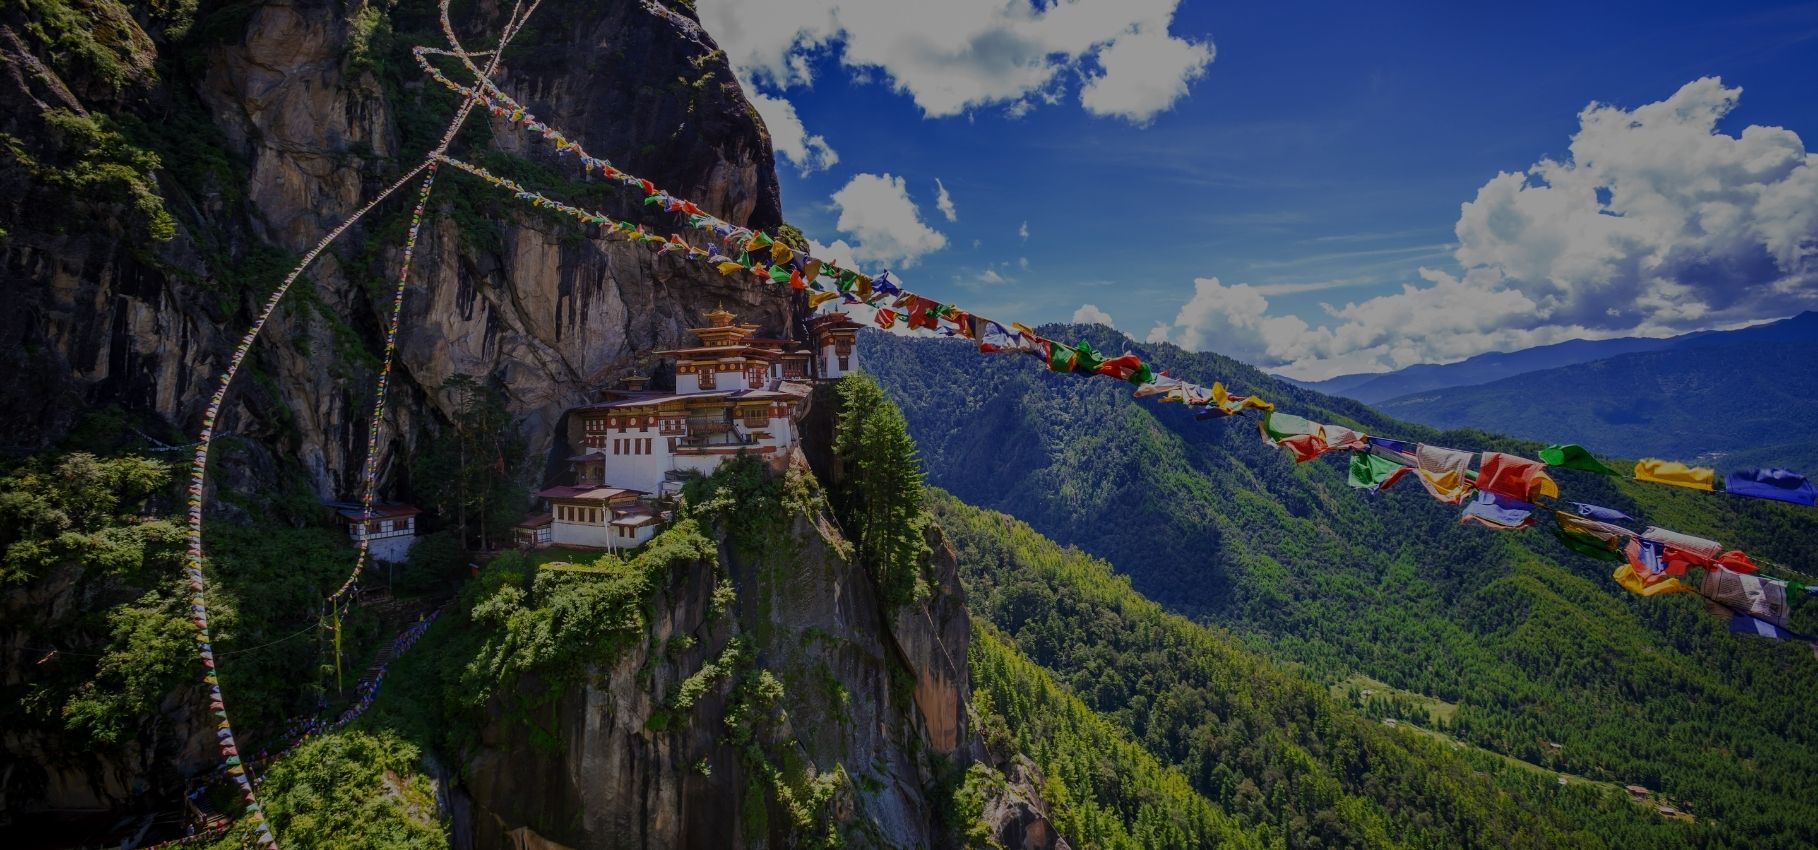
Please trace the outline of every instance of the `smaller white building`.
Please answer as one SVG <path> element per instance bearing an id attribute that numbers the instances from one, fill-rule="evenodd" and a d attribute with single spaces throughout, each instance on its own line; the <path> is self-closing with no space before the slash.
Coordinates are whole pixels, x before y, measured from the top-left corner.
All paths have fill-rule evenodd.
<path id="1" fill-rule="evenodd" d="M 860 368 L 856 348 L 856 336 L 860 326 L 843 313 L 833 312 L 814 317 L 808 324 L 814 343 L 816 370 L 817 377 L 823 380 L 837 379 Z"/>
<path id="2" fill-rule="evenodd" d="M 329 503 L 336 513 L 336 521 L 346 526 L 349 538 L 357 544 L 363 540 L 367 541 L 369 556 L 376 561 L 396 563 L 405 560 L 416 539 L 416 518 L 423 512 L 416 507 L 397 503 L 374 504 L 370 519 L 362 521 L 365 511 L 361 505 L 352 503 Z"/>
<path id="3" fill-rule="evenodd" d="M 654 509 L 642 500 L 643 492 L 594 484 L 554 486 L 538 493 L 538 497 L 547 500 L 550 506 L 549 543 L 554 545 L 596 548 L 612 551 L 630 549 L 643 544 L 653 537 L 661 521 Z"/>

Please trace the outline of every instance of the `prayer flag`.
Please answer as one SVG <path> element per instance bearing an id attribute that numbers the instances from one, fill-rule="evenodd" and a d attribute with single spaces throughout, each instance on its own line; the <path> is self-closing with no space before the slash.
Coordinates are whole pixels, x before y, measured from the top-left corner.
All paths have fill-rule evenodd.
<path id="1" fill-rule="evenodd" d="M 1381 437 L 1370 436 L 1366 440 L 1373 446 L 1401 454 L 1414 455 L 1416 448 L 1415 444 Z"/>
<path id="2" fill-rule="evenodd" d="M 1582 502 L 1573 502 L 1579 515 L 1586 518 L 1608 522 L 1631 521 L 1634 519 L 1619 511 Z"/>
<path id="3" fill-rule="evenodd" d="M 1391 486 L 1409 471 L 1410 467 L 1370 452 L 1357 451 L 1352 453 L 1348 475 L 1348 484 L 1352 487 L 1376 492 Z"/>
<path id="4" fill-rule="evenodd" d="M 1532 515 L 1533 505 L 1524 501 L 1502 497 L 1490 492 L 1479 492 L 1461 515 L 1461 523 L 1474 522 L 1496 530 L 1513 530 L 1527 527 L 1534 523 Z"/>
<path id="5" fill-rule="evenodd" d="M 1758 572 L 1758 568 L 1745 552 L 1738 550 L 1732 550 L 1722 554 L 1715 559 L 1715 565 L 1739 574 L 1750 574 Z"/>
<path id="6" fill-rule="evenodd" d="M 1612 576 L 1623 588 L 1639 596 L 1648 597 L 1673 593 L 1689 592 L 1692 588 L 1677 579 L 1670 579 L 1649 583 L 1637 574 L 1632 564 L 1626 563 L 1616 569 Z"/>
<path id="7" fill-rule="evenodd" d="M 1575 444 L 1550 445 L 1538 453 L 1541 460 L 1547 465 L 1617 476 L 1617 471 L 1598 461 L 1587 449 Z"/>
<path id="8" fill-rule="evenodd" d="M 1655 459 L 1644 459 L 1637 462 L 1634 469 L 1634 477 L 1639 480 L 1706 491 L 1713 491 L 1714 470 L 1707 468 L 1691 468 L 1680 462 Z"/>
<path id="9" fill-rule="evenodd" d="M 1317 435 L 1321 432 L 1318 425 L 1298 415 L 1277 412 L 1272 410 L 1265 412 L 1259 422 L 1259 427 L 1266 441 L 1275 444 L 1286 438 L 1301 435 Z"/>
<path id="10" fill-rule="evenodd" d="M 1701 566 L 1707 566 L 1724 551 L 1724 547 L 1718 542 L 1656 527 L 1649 527 L 1642 535 L 1643 539 L 1657 542 L 1687 554 Z"/>
<path id="11" fill-rule="evenodd" d="M 1356 450 L 1366 449 L 1369 444 L 1365 435 L 1345 427 L 1329 424 L 1324 424 L 1321 433 L 1330 451 L 1343 449 Z"/>
<path id="12" fill-rule="evenodd" d="M 1278 445 L 1289 450 L 1294 456 L 1296 463 L 1302 463 L 1316 458 L 1328 450 L 1328 446 L 1318 434 L 1302 434 L 1284 438 L 1279 441 Z"/>
<path id="13" fill-rule="evenodd" d="M 1804 476 L 1787 469 L 1774 468 L 1731 472 L 1725 479 L 1725 492 L 1750 497 L 1783 501 L 1808 506 L 1818 505 L 1818 488 Z"/>
<path id="14" fill-rule="evenodd" d="M 1255 396 L 1233 396 L 1228 394 L 1222 383 L 1215 382 L 1211 389 L 1211 401 L 1213 406 L 1223 413 L 1229 415 L 1236 414 L 1247 408 L 1252 408 L 1262 410 L 1266 412 L 1274 409 L 1273 404 Z"/>
<path id="15" fill-rule="evenodd" d="M 1436 500 L 1449 504 L 1460 504 L 1471 490 L 1468 474 L 1472 453 L 1421 444 L 1416 449 L 1415 456 L 1416 474 L 1423 485 Z"/>
<path id="16" fill-rule="evenodd" d="M 1629 542 L 1626 551 L 1630 563 L 1637 575 L 1650 582 L 1658 580 L 1668 575 L 1668 566 L 1663 544 L 1653 540 L 1637 539 Z"/>
<path id="17" fill-rule="evenodd" d="M 1781 640 L 1811 641 L 1812 638 L 1796 633 L 1777 625 L 1746 614 L 1732 612 L 1728 627 L 1731 633 L 1747 634 Z"/>
<path id="18" fill-rule="evenodd" d="M 1544 470 L 1544 465 L 1536 461 L 1496 452 L 1483 452 L 1475 485 L 1478 490 L 1526 502 L 1542 497 L 1555 498 L 1559 495 L 1557 486 Z"/>
<path id="19" fill-rule="evenodd" d="M 1735 612 L 1742 613 L 1774 625 L 1784 627 L 1790 612 L 1784 583 L 1751 575 L 1746 575 L 1720 569 L 1708 572 L 1698 591 L 1706 598 Z"/>
<path id="20" fill-rule="evenodd" d="M 1553 533 L 1562 545 L 1581 555 L 1610 562 L 1626 562 L 1620 538 L 1606 537 L 1567 525 L 1562 522 L 1554 526 Z M 1555 513 L 1556 517 L 1569 516 Z"/>

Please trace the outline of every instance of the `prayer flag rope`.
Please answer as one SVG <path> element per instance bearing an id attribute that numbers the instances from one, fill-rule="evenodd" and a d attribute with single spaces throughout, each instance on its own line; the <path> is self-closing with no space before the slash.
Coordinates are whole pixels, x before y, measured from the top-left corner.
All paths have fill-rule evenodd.
<path id="1" fill-rule="evenodd" d="M 269 296 L 233 352 L 206 407 L 192 465 L 188 491 L 185 575 L 189 582 L 192 619 L 195 626 L 198 657 L 204 670 L 203 684 L 209 688 L 210 712 L 217 719 L 216 736 L 224 767 L 239 788 L 245 803 L 245 820 L 254 825 L 255 843 L 268 850 L 280 847 L 242 761 L 219 680 L 207 610 L 207 586 L 204 572 L 202 515 L 206 488 L 206 471 L 214 434 L 228 390 L 260 333 L 294 283 L 324 250 L 380 203 L 425 170 L 429 171 L 419 195 L 416 218 L 419 222 L 433 182 L 435 157 L 447 149 L 474 106 L 473 97 L 462 103 L 436 150 L 317 242 Z M 376 470 L 371 455 L 384 408 L 386 380 L 393 356 L 401 301 L 417 228 L 413 222 L 406 258 L 394 301 L 392 319 L 388 331 L 385 368 L 382 372 L 369 442 L 369 457 L 366 471 L 364 520 L 370 521 L 373 480 Z M 494 72 L 505 46 L 541 0 L 534 0 L 528 11 L 516 0 L 487 71 Z M 360 555 L 352 575 L 330 599 L 337 600 L 356 583 L 368 546 L 362 539 Z M 445 30 L 449 31 L 447 0 L 440 3 Z"/>
<path id="2" fill-rule="evenodd" d="M 803 254 L 763 233 L 733 225 L 591 154 L 577 141 L 541 121 L 493 83 L 458 51 L 419 50 L 415 58 L 431 77 L 464 96 L 477 97 L 493 116 L 554 144 L 558 156 L 575 156 L 588 177 L 597 169 L 603 178 L 644 192 L 646 203 L 684 216 L 689 227 L 710 233 L 738 251 L 737 257 L 695 247 L 678 235 L 661 236 L 636 225 L 566 204 L 470 164 L 443 159 L 537 207 L 561 213 L 611 234 L 712 265 L 724 275 L 748 274 L 762 281 L 807 291 L 810 305 L 817 308 L 830 301 L 871 309 L 876 325 L 887 331 L 926 331 L 974 340 L 984 352 L 1018 351 L 1040 357 L 1051 371 L 1109 376 L 1138 385 L 1135 393 L 1202 408 L 1199 418 L 1214 418 L 1255 412 L 1264 440 L 1292 451 L 1298 463 L 1338 449 L 1352 452 L 1352 485 L 1374 491 L 1391 485 L 1411 470 L 1435 499 L 1455 505 L 1471 499 L 1460 520 L 1498 530 L 1532 527 L 1535 504 L 1559 497 L 1557 486 L 1544 470 L 1547 465 L 1615 474 L 1579 446 L 1550 446 L 1541 453 L 1544 463 L 1501 453 L 1485 452 L 1477 470 L 1470 469 L 1475 453 L 1372 437 L 1337 425 L 1323 425 L 1281 412 L 1264 399 L 1229 395 L 1220 383 L 1207 388 L 1166 375 L 1132 353 L 1106 358 L 1085 341 L 1073 347 L 1044 338 L 1021 324 L 1005 325 L 902 289 L 883 274 L 874 278 Z M 1679 561 L 1658 569 L 1626 565 L 1613 577 L 1627 588 L 1630 576 L 1651 591 L 1695 565 L 1716 577 L 1713 587 L 1733 576 L 1782 588 L 1803 589 L 1801 584 L 1752 575 L 1756 566 L 1738 551 L 1729 560 Z M 1786 470 L 1761 470 L 1731 475 L 1730 493 L 1811 505 L 1818 494 L 1804 477 Z M 1635 465 L 1634 479 L 1711 491 L 1714 472 L 1646 458 Z M 471 88 L 450 80 L 427 60 L 430 55 L 454 55 L 477 79 Z M 1770 636 L 1809 639 L 1785 631 L 1783 615 L 1733 629 Z M 1735 601 L 1705 594 L 1739 618 L 1751 615 Z M 1560 538 L 1582 544 L 1561 521 Z"/>

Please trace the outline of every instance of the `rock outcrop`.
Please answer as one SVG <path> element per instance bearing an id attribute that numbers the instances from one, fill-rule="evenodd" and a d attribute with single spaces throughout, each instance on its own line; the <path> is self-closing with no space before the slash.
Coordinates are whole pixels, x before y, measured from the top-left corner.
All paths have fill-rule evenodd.
<path id="1" fill-rule="evenodd" d="M 940 590 L 927 601 L 886 611 L 868 568 L 842 554 L 850 549 L 825 513 L 801 509 L 783 522 L 774 546 L 757 553 L 723 541 L 718 565 L 700 564 L 681 575 L 650 605 L 649 632 L 643 644 L 592 673 L 590 684 L 567 692 L 545 711 L 527 719 L 496 712 L 464 773 L 470 811 L 457 820 L 473 824 L 457 847 L 726 848 L 794 846 L 790 812 L 774 803 L 769 772 L 833 778 L 830 798 L 814 817 L 831 819 L 847 847 L 940 847 L 953 845 L 953 830 L 937 790 L 942 780 L 963 772 L 982 750 L 967 721 L 970 687 L 965 665 L 969 627 L 954 552 L 936 537 L 924 569 Z M 730 743 L 750 716 L 735 709 L 738 672 L 719 680 L 685 713 L 663 718 L 663 698 L 735 641 L 743 645 L 750 671 L 772 675 L 780 693 L 778 722 L 755 730 L 757 751 Z M 1053 847 L 1041 841 L 1046 818 L 1009 793 L 991 809 L 1023 847 Z M 716 620 L 710 613 L 717 576 L 723 573 L 738 593 L 733 616 Z M 685 636 L 687 651 L 665 651 Z M 752 752 L 765 753 L 766 765 L 754 765 Z M 809 475 L 802 461 L 793 474 Z"/>
<path id="2" fill-rule="evenodd" d="M 167 440 L 194 433 L 212 383 L 258 304 L 296 257 L 421 157 L 453 114 L 454 98 L 421 74 L 408 54 L 411 43 L 443 44 L 428 0 L 386 6 L 308 0 L 206 8 L 180 39 L 158 18 L 103 0 L 85 5 L 122 33 L 124 72 L 111 80 L 32 38 L 27 12 L 0 13 L 0 185 L 13 200 L 0 202 L 0 292 L 11 307 L 0 319 L 0 362 L 14 377 L 0 386 L 0 427 L 10 448 L 33 449 L 57 443 L 91 409 L 110 405 L 166 426 Z M 450 412 L 435 388 L 460 373 L 500 385 L 537 449 L 547 449 L 559 413 L 614 377 L 653 365 L 646 352 L 683 343 L 703 312 L 722 302 L 773 335 L 788 330 L 790 305 L 773 289 L 621 241 L 596 238 L 445 168 L 418 251 L 406 305 L 385 453 L 386 485 L 396 491 L 411 443 Z M 730 221 L 767 229 L 782 223 L 773 158 L 763 126 L 687 4 L 545 0 L 508 55 L 498 82 L 597 154 L 691 198 Z M 412 193 L 402 192 L 375 211 L 314 266 L 265 333 L 230 402 L 223 430 L 303 464 L 319 496 L 348 495 L 358 484 L 383 322 Z M 517 158 L 530 182 L 614 215 L 674 230 L 675 221 L 648 212 L 634 195 L 582 178 L 541 143 L 476 113 L 455 149 L 458 156 Z M 90 117 L 160 164 L 142 174 L 145 206 L 166 212 L 174 225 L 166 240 L 153 237 L 130 198 L 134 186 L 71 187 L 107 156 L 68 116 Z M 482 3 L 473 19 L 456 22 L 471 50 L 490 43 L 505 16 L 498 4 Z"/>

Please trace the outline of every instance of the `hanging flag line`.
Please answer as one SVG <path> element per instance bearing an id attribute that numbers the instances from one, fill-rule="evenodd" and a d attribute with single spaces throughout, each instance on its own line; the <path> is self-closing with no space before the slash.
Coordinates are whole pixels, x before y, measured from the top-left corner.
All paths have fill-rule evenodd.
<path id="1" fill-rule="evenodd" d="M 663 252 L 684 251 L 699 259 L 739 263 L 720 269 L 729 275 L 742 269 L 771 282 L 813 283 L 821 274 L 854 277 L 852 282 L 862 286 L 867 277 L 784 247 L 785 257 L 769 256 L 767 262 L 751 262 L 750 253 L 773 245 L 769 236 L 724 221 L 646 180 L 617 169 L 606 160 L 589 154 L 579 142 L 540 120 L 496 84 L 468 58 L 475 55 L 461 50 L 450 29 L 448 35 L 454 50 L 417 47 L 412 52 L 422 69 L 443 86 L 465 97 L 475 97 L 496 118 L 552 143 L 558 156 L 573 155 L 588 177 L 597 169 L 604 178 L 644 192 L 646 204 L 686 215 L 688 225 L 728 240 L 747 240 L 745 252 L 736 260 L 693 248 L 675 234 L 666 238 L 593 212 L 582 219 L 588 223 L 608 225 L 638 242 L 668 242 Z M 1818 503 L 1818 486 L 1791 470 L 1765 469 L 1731 473 L 1726 480 L 1726 492 L 1811 506 Z M 1657 459 L 1644 459 L 1636 463 L 1632 476 L 1635 480 L 1714 491 L 1715 471 Z M 1616 474 L 1577 446 L 1553 446 L 1542 453 L 1561 451 L 1562 461 L 1549 464 Z M 428 60 L 429 55 L 455 57 L 477 78 L 477 86 L 469 87 L 448 78 Z M 914 296 L 934 306 L 936 318 L 975 317 L 953 305 Z M 1187 402 L 1210 397 L 1207 389 L 1186 382 L 1177 382 Z M 1133 376 L 1154 379 L 1163 375 L 1152 370 L 1145 372 L 1136 369 Z M 1033 338 L 1026 326 L 1011 324 Z M 540 196 L 540 204 L 554 205 L 550 199 Z M 910 315 L 911 328 L 918 326 L 915 315 Z M 793 280 L 792 272 L 801 272 L 802 280 Z M 963 328 L 953 335 L 967 336 Z M 1140 385 L 1151 380 L 1131 381 Z"/>
<path id="2" fill-rule="evenodd" d="M 437 147 L 428 156 L 317 242 L 265 301 L 252 324 L 233 351 L 205 410 L 192 464 L 188 490 L 185 576 L 189 581 L 192 621 L 196 629 L 197 654 L 205 671 L 203 682 L 209 689 L 209 711 L 218 721 L 216 728 L 217 746 L 225 768 L 241 791 L 248 821 L 255 825 L 256 842 L 265 850 L 278 850 L 279 845 L 248 776 L 235 738 L 217 672 L 207 608 L 207 587 L 204 573 L 202 511 L 206 489 L 207 464 L 219 415 L 233 381 L 263 329 L 291 287 L 318 256 L 365 215 L 421 173 L 428 171 L 421 189 L 387 333 L 387 346 L 369 436 L 369 456 L 365 473 L 363 522 L 370 522 L 376 467 L 372 457 L 382 422 L 387 382 L 393 357 L 403 294 L 420 218 L 434 181 L 436 156 L 447 149 L 475 104 L 474 98 L 465 99 Z M 523 10 L 523 0 L 516 0 L 487 70 L 495 73 L 505 47 L 541 1 L 533 0 L 529 10 Z M 362 538 L 355 567 L 346 582 L 329 599 L 333 605 L 357 583 L 370 545 Z M 440 2 L 445 31 L 452 33 L 446 0 Z"/>
<path id="3" fill-rule="evenodd" d="M 1040 357 L 1053 372 L 1108 375 L 1137 385 L 1136 394 L 1203 408 L 1200 419 L 1255 412 L 1265 441 L 1289 449 L 1300 463 L 1334 450 L 1352 451 L 1352 485 L 1374 490 L 1387 487 L 1411 470 L 1435 498 L 1456 505 L 1476 493 L 1460 520 L 1503 530 L 1532 526 L 1535 503 L 1558 498 L 1558 488 L 1544 470 L 1547 465 L 1616 474 L 1577 445 L 1550 446 L 1541 453 L 1546 463 L 1489 451 L 1476 471 L 1470 468 L 1475 453 L 1384 439 L 1282 413 L 1260 397 L 1230 396 L 1219 382 L 1208 388 L 1162 374 L 1133 353 L 1107 358 L 1083 341 L 1074 347 L 1040 337 L 1025 325 L 1000 323 L 900 288 L 883 273 L 875 278 L 813 258 L 765 234 L 731 224 L 587 152 L 580 143 L 541 121 L 490 81 L 458 50 L 417 49 L 417 61 L 432 78 L 462 95 L 477 98 L 497 118 L 553 143 L 558 156 L 575 155 L 588 177 L 597 168 L 604 178 L 643 191 L 646 204 L 686 216 L 687 224 L 741 248 L 736 259 L 711 244 L 702 250 L 674 234 L 665 237 L 634 224 L 564 203 L 471 164 L 443 157 L 445 161 L 530 203 L 602 228 L 606 233 L 714 265 L 723 275 L 746 273 L 765 281 L 808 291 L 811 307 L 839 300 L 838 310 L 860 305 L 873 311 L 874 322 L 884 330 L 926 331 L 974 340 L 984 352 L 1018 351 Z M 1731 493 L 1811 505 L 1811 482 L 1784 469 L 1731 474 Z M 1756 565 L 1740 552 L 1723 553 L 1721 546 L 1707 558 L 1666 562 L 1659 569 L 1628 567 L 1645 589 L 1683 574 L 1687 565 L 1741 576 L 1756 572 Z M 1636 463 L 1636 480 L 1709 490 L 1715 473 L 1653 458 Z M 430 64 L 430 55 L 454 56 L 477 77 L 476 86 L 461 86 Z M 1640 535 L 1615 526 L 1623 537 L 1642 539 L 1676 533 L 1654 527 Z M 1566 525 L 1565 513 L 1554 511 L 1562 541 L 1581 528 Z M 1803 590 L 1804 585 L 1750 575 L 1750 581 Z M 1785 630 L 1783 617 L 1765 624 Z"/>

